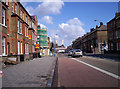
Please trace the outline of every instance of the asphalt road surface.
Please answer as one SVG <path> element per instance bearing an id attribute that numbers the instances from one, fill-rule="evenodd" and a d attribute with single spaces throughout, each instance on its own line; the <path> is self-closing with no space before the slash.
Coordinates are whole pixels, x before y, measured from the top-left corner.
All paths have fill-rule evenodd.
<path id="1" fill-rule="evenodd" d="M 53 83 L 53 87 L 62 87 L 60 86 L 69 87 L 91 87 L 95 88 L 96 87 L 106 87 L 106 88 L 107 89 L 108 86 L 109 87 L 115 89 L 117 89 L 114 87 L 119 87 L 119 84 L 120 82 L 118 78 L 119 73 L 118 69 L 119 71 L 119 62 L 112 61 L 108 60 L 104 60 L 97 58 L 87 57 L 83 56 L 82 58 L 73 58 L 60 54 L 58 56 L 58 60 L 56 68 L 55 75 Z"/>

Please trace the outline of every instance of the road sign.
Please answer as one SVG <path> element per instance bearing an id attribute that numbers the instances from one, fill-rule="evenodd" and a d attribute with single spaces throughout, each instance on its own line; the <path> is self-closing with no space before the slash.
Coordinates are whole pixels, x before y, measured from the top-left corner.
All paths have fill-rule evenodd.
<path id="1" fill-rule="evenodd" d="M 39 44 L 36 44 L 35 47 L 36 49 L 39 48 Z"/>
<path id="2" fill-rule="evenodd" d="M 28 35 L 29 39 L 31 39 L 31 35 Z"/>

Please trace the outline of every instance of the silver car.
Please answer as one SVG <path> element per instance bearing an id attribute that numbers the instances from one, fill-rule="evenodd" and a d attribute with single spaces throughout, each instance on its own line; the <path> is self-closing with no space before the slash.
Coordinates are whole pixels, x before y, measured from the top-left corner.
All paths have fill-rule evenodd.
<path id="1" fill-rule="evenodd" d="M 83 55 L 83 54 L 82 50 L 78 49 L 74 49 L 76 50 L 73 50 L 72 55 L 72 57 L 82 57 Z"/>

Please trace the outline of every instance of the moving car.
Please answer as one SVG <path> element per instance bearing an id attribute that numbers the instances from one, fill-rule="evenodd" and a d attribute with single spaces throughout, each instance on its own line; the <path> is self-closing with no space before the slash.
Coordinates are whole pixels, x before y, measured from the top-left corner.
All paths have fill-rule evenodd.
<path id="1" fill-rule="evenodd" d="M 72 55 L 72 57 L 82 57 L 83 55 L 82 50 L 78 49 L 74 49 L 76 50 L 73 50 Z"/>

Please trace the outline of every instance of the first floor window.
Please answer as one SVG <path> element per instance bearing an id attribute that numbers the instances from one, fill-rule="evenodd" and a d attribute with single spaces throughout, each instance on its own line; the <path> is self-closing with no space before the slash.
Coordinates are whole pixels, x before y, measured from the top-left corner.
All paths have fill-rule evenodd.
<path id="1" fill-rule="evenodd" d="M 117 51 L 120 50 L 120 42 L 118 42 L 117 44 L 116 42 L 117 50 Z"/>
<path id="2" fill-rule="evenodd" d="M 19 21 L 18 19 L 17 26 L 18 32 L 19 34 Z"/>
<path id="3" fill-rule="evenodd" d="M 5 45 L 6 41 L 5 43 L 6 39 L 5 37 L 2 37 L 2 54 L 5 55 L 5 49 L 6 49 Z"/>
<path id="4" fill-rule="evenodd" d="M 26 54 L 29 53 L 29 49 L 28 44 L 25 44 L 25 52 Z"/>
<path id="5" fill-rule="evenodd" d="M 20 22 L 20 32 L 22 35 L 22 22 Z"/>
<path id="6" fill-rule="evenodd" d="M 111 50 L 113 50 L 113 43 L 111 43 Z"/>
<path id="7" fill-rule="evenodd" d="M 6 9 L 2 8 L 2 24 L 5 25 L 5 10 Z"/>
<path id="8" fill-rule="evenodd" d="M 17 4 L 15 4 L 15 12 L 17 15 Z"/>
<path id="9" fill-rule="evenodd" d="M 20 42 L 18 40 L 18 54 L 20 54 Z"/>
<path id="10" fill-rule="evenodd" d="M 12 2 L 12 11 L 14 14 L 14 2 Z"/>

